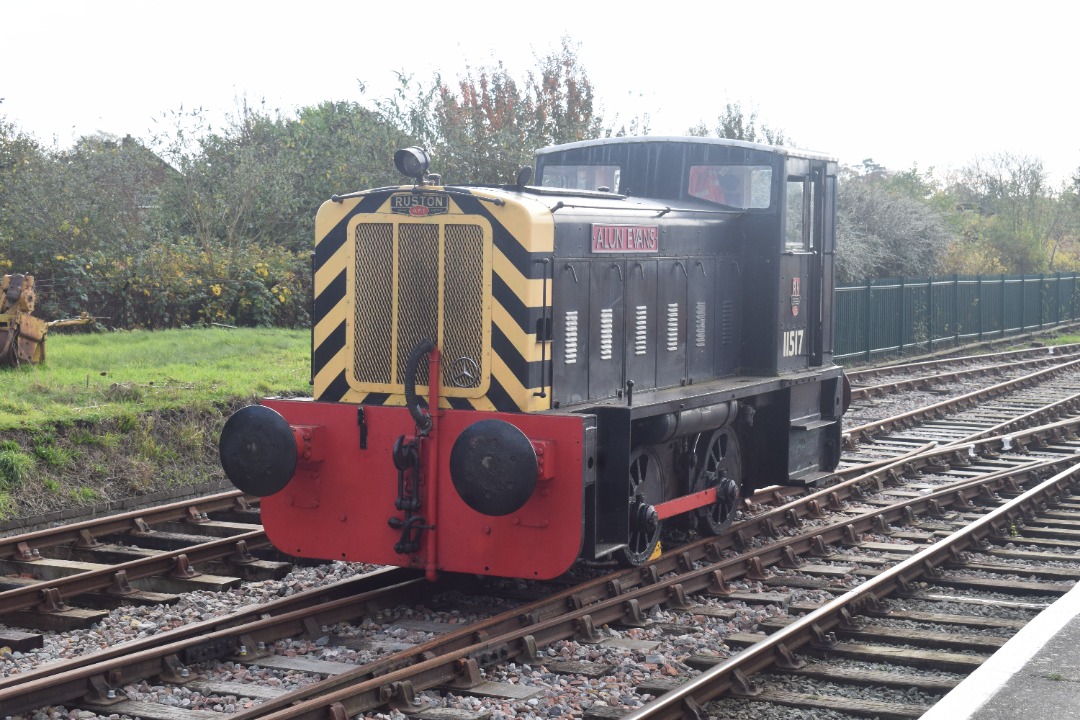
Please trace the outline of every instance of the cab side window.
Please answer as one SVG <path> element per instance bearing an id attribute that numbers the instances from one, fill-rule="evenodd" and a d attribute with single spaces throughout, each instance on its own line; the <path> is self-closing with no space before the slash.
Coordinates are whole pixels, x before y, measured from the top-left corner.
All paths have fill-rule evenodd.
<path id="1" fill-rule="evenodd" d="M 768 208 L 771 204 L 772 167 L 766 166 L 730 165 L 691 165 L 686 180 L 686 191 L 688 196 L 727 206 L 732 208 L 747 209 Z"/>
<path id="2" fill-rule="evenodd" d="M 693 197 L 702 199 L 712 202 L 734 206 L 739 206 L 737 196 L 739 189 L 738 179 L 735 175 L 727 173 L 725 168 L 714 166 L 694 166 L 690 167 L 688 194 Z"/>
<path id="3" fill-rule="evenodd" d="M 785 250 L 791 252 L 800 252 L 808 249 L 808 235 L 809 225 L 807 221 L 807 217 L 810 205 L 808 196 L 809 184 L 805 178 L 789 178 L 786 184 L 786 200 L 785 213 L 786 219 Z"/>

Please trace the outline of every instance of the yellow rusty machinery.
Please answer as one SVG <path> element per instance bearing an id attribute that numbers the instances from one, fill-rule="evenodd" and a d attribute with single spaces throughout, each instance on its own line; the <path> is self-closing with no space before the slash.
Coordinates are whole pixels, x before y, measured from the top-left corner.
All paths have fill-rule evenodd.
<path id="1" fill-rule="evenodd" d="M 54 327 L 92 323 L 94 319 L 84 312 L 77 318 L 47 322 L 32 315 L 36 299 L 33 276 L 17 273 L 3 276 L 0 286 L 0 366 L 17 366 L 21 363 L 39 363 L 45 360 L 45 341 L 48 331 Z"/>

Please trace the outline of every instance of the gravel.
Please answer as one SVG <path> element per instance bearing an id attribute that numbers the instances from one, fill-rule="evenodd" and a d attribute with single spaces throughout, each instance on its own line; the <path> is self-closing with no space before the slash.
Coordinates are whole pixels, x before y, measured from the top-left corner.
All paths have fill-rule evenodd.
<path id="1" fill-rule="evenodd" d="M 694 654 L 725 658 L 731 653 L 722 640 L 732 632 L 753 632 L 760 621 L 783 614 L 775 605 L 744 603 L 708 598 L 701 605 L 734 612 L 731 619 L 696 613 L 653 608 L 647 615 L 653 622 L 648 628 L 598 627 L 604 642 L 595 645 L 563 640 L 541 650 L 545 663 L 535 666 L 511 663 L 483 672 L 487 680 L 537 689 L 535 695 L 517 700 L 422 693 L 422 697 L 436 707 L 490 712 L 492 719 L 579 717 L 590 707 L 607 705 L 625 710 L 642 705 L 653 696 L 637 693 L 633 687 L 643 681 L 676 678 L 691 671 L 684 661 Z M 245 591 L 189 594 L 173 607 L 124 608 L 89 630 L 65 634 L 47 633 L 45 649 L 29 653 L 14 653 L 0 665 L 5 676 L 190 622 L 219 617 L 244 605 L 336 581 L 362 571 L 362 567 L 337 563 L 313 568 L 299 568 L 283 580 L 254 583 Z M 439 610 L 423 606 L 408 606 L 385 611 L 379 619 L 368 618 L 355 625 L 344 623 L 322 629 L 325 634 L 314 638 L 277 642 L 270 650 L 286 656 L 300 656 L 359 664 L 433 638 L 433 632 L 409 627 L 409 623 L 443 622 L 449 625 L 467 624 L 487 614 L 481 610 L 465 612 L 459 608 L 486 604 L 492 613 L 513 602 L 445 595 L 433 604 L 455 604 L 457 609 Z M 152 682 L 141 682 L 121 688 L 129 700 L 160 703 L 182 709 L 232 712 L 258 702 L 252 697 L 206 694 L 196 687 L 168 687 Z M 199 668 L 208 680 L 249 683 L 291 690 L 319 679 L 313 675 L 221 660 Z M 566 659 L 611 666 L 601 677 L 556 673 L 547 666 Z M 36 720 L 71 717 L 69 708 L 56 706 L 24 717 Z M 830 596 L 820 591 L 792 590 L 795 602 L 822 602 Z M 730 584 L 738 591 L 776 592 L 760 583 L 735 582 Z M 400 718 L 401 714 L 372 713 L 365 717 Z M 98 715 L 83 713 L 76 717 L 95 719 Z"/>
<path id="2" fill-rule="evenodd" d="M 5 677 L 34 669 L 42 665 L 91 653 L 125 642 L 153 635 L 192 623 L 218 618 L 248 606 L 261 604 L 310 589 L 330 584 L 370 571 L 373 566 L 336 562 L 312 567 L 297 567 L 283 579 L 245 583 L 242 587 L 222 592 L 198 591 L 181 595 L 179 601 L 171 605 L 129 606 L 113 610 L 106 618 L 87 629 L 60 633 L 51 631 L 43 632 L 44 648 L 24 653 L 0 654 L 0 676 Z"/>
<path id="3" fill-rule="evenodd" d="M 449 693 L 420 693 L 431 706 L 486 713 L 494 720 L 580 717 L 591 708 L 612 707 L 624 712 L 648 702 L 653 696 L 634 690 L 643 681 L 670 681 L 693 673 L 686 663 L 692 656 L 728 657 L 732 652 L 723 640 L 732 633 L 756 632 L 761 621 L 784 616 L 784 610 L 772 604 L 726 601 L 721 598 L 694 598 L 704 606 L 733 613 L 730 619 L 709 614 L 653 608 L 647 613 L 653 624 L 644 628 L 598 627 L 604 641 L 596 645 L 563 640 L 541 650 L 543 663 L 535 666 L 510 663 L 482 671 L 485 679 L 536 690 L 535 694 L 514 700 Z M 282 580 L 247 583 L 236 591 L 187 593 L 175 605 L 120 608 L 88 630 L 45 634 L 45 648 L 27 653 L 0 652 L 0 674 L 5 677 L 189 624 L 220 617 L 238 609 L 336 582 L 372 569 L 367 565 L 339 563 L 297 568 Z M 409 606 L 385 610 L 380 616 L 324 628 L 320 637 L 277 642 L 271 649 L 275 653 L 357 665 L 429 641 L 436 633 L 416 626 L 423 623 L 467 624 L 513 606 L 516 601 L 452 594 L 432 599 L 432 606 Z M 167 687 L 149 681 L 122 687 L 127 699 L 160 703 L 182 709 L 233 712 L 257 703 L 253 696 L 204 694 L 198 687 Z M 317 675 L 218 660 L 200 668 L 209 681 L 230 682 L 291 690 L 319 680 Z M 937 698 L 916 691 L 834 685 L 781 675 L 760 678 L 790 691 L 929 705 Z M 709 711 L 722 717 L 784 720 L 788 718 L 845 719 L 844 713 L 757 705 L 735 698 L 710 704 Z M 897 609 L 1028 619 L 1037 611 L 1000 604 L 978 605 L 905 599 L 891 603 Z M 941 399 L 940 394 L 912 392 L 866 402 L 879 419 Z M 101 716 L 57 706 L 16 719 L 127 718 L 119 714 Z M 816 564 L 858 564 L 860 559 L 881 556 L 855 548 L 843 548 L 830 558 L 810 560 Z M 573 661 L 608 666 L 599 676 L 555 673 L 558 662 Z M 788 588 L 792 603 L 824 603 L 833 597 L 825 591 Z M 985 593 L 921 584 L 920 589 L 956 597 L 988 597 Z M 729 583 L 735 590 L 775 593 L 785 588 L 746 581 Z M 959 478 L 945 474 L 918 478 L 926 491 Z M 535 587 L 531 582 L 505 581 L 503 586 L 525 596 Z M 848 575 L 829 579 L 831 584 L 858 585 L 864 578 Z M 909 545 L 911 541 L 867 534 L 865 539 Z M 985 631 L 943 625 L 933 629 L 969 634 Z M 873 622 L 901 627 L 928 627 L 885 618 Z M 852 412 L 844 421 L 848 427 L 869 421 Z M 400 712 L 367 714 L 369 718 L 405 718 Z M 947 529 L 948 523 L 923 524 L 918 530 Z M 1031 604 L 1051 603 L 1055 597 L 1029 597 Z M 1063 556 L 1061 566 L 1076 567 L 1076 559 Z M 1009 560 L 988 556 L 979 559 L 1000 564 Z M 770 541 L 754 537 L 750 544 L 756 548 Z M 793 578 L 805 575 L 795 570 L 782 573 Z M 926 674 L 938 677 L 950 675 L 935 670 Z M 802 531 L 820 523 L 807 520 Z M 906 674 L 923 672 L 905 667 Z M 988 628 L 987 634 L 1003 635 Z"/>

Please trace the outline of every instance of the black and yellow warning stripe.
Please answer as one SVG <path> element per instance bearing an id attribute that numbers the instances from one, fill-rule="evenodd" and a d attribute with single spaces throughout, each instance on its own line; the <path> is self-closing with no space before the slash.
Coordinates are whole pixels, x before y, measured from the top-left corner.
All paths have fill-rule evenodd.
<path id="1" fill-rule="evenodd" d="M 532 411 L 550 408 L 549 370 L 544 367 L 551 362 L 551 348 L 538 343 L 536 333 L 545 317 L 550 317 L 551 288 L 548 274 L 554 238 L 553 219 L 544 205 L 514 194 L 495 191 L 472 192 L 455 189 L 449 196 L 450 214 L 430 218 L 430 222 L 476 222 L 485 228 L 485 244 L 490 244 L 490 282 L 484 282 L 490 309 L 486 343 L 490 350 L 483 362 L 483 395 L 467 397 L 451 392 L 441 392 L 443 406 L 483 410 Z M 314 398 L 325 401 L 398 405 L 405 403 L 402 389 L 359 384 L 354 373 L 349 329 L 357 298 L 349 280 L 353 252 L 350 228 L 369 220 L 397 221 L 389 212 L 390 197 L 396 192 L 409 192 L 409 188 L 378 190 L 356 197 L 324 203 L 316 219 L 313 337 Z M 392 260 L 388 258 L 387 281 L 393 279 Z M 504 201 L 500 206 L 489 201 L 496 197 Z"/>

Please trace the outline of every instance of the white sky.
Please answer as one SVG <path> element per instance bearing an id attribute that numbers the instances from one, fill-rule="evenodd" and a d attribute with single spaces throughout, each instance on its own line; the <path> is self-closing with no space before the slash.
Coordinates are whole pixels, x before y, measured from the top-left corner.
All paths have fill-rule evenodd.
<path id="1" fill-rule="evenodd" d="M 324 100 L 369 100 L 391 94 L 399 70 L 427 82 L 436 71 L 454 81 L 467 66 L 491 65 L 500 58 L 516 78 L 523 78 L 534 57 L 556 50 L 563 35 L 580 44 L 577 57 L 593 83 L 606 122 L 647 112 L 653 134 L 681 134 L 702 120 L 712 128 L 726 101 L 737 101 L 804 147 L 827 152 L 852 165 L 868 157 L 891 169 L 957 169 L 978 157 L 1004 152 L 1041 158 L 1055 185 L 1080 167 L 1080 83 L 1078 79 L 1080 9 L 1068 0 L 891 2 L 748 0 L 741 2 L 566 2 L 369 2 L 194 0 L 163 2 L 10 0 L 0 3 L 0 115 L 40 140 L 69 145 L 75 137 L 99 131 L 145 138 L 165 111 L 199 106 L 220 114 L 235 109 L 239 96 L 287 111 Z M 367 94 L 359 94 L 357 79 L 367 84 Z"/>

